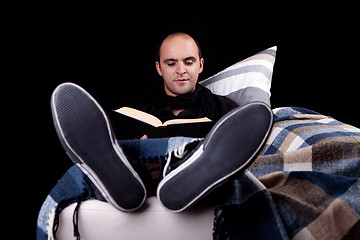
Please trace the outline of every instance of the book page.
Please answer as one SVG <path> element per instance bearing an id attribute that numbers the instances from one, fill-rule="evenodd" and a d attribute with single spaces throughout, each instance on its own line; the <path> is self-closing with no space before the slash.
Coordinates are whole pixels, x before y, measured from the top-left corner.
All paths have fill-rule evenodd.
<path id="1" fill-rule="evenodd" d="M 163 123 L 162 125 L 165 126 L 175 124 L 193 123 L 207 122 L 211 122 L 211 120 L 209 118 L 205 117 L 201 118 L 191 119 L 175 119 L 169 120 Z"/>
<path id="2" fill-rule="evenodd" d="M 127 107 L 123 107 L 116 110 L 114 111 L 120 113 L 127 116 L 138 120 L 146 123 L 155 127 L 161 126 L 162 124 L 162 123 L 159 119 L 152 115 L 147 113 L 133 108 Z"/>

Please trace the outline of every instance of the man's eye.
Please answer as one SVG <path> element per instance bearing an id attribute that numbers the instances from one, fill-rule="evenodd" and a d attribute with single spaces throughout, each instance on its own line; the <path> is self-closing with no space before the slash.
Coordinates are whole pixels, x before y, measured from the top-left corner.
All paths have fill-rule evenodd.
<path id="1" fill-rule="evenodd" d="M 193 61 L 186 61 L 185 64 L 188 65 L 192 65 L 193 63 Z"/>
<path id="2" fill-rule="evenodd" d="M 175 63 L 168 63 L 168 66 L 171 67 L 175 65 Z"/>

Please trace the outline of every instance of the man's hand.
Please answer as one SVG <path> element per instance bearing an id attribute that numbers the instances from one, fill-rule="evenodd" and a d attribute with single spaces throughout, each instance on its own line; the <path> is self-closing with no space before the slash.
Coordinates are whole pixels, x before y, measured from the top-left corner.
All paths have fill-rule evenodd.
<path id="1" fill-rule="evenodd" d="M 140 138 L 140 140 L 147 139 L 148 139 L 148 136 L 146 134 L 144 135 Z"/>

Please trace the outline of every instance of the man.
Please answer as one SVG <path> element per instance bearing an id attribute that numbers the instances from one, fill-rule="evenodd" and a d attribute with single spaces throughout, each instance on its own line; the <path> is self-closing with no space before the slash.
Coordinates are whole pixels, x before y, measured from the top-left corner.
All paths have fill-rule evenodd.
<path id="1" fill-rule="evenodd" d="M 210 91 L 197 84 L 198 78 L 204 67 L 204 60 L 201 56 L 201 51 L 196 41 L 188 35 L 183 33 L 174 33 L 164 39 L 159 50 L 159 58 L 156 64 L 157 71 L 164 81 L 164 89 L 159 93 L 152 93 L 148 96 L 132 102 L 130 105 L 154 115 L 163 120 L 178 118 L 208 117 L 216 123 L 204 139 L 200 141 L 190 150 L 185 154 L 175 154 L 178 158 L 174 162 L 174 156 L 170 154 L 164 169 L 164 175 L 160 177 L 156 192 L 158 198 L 164 207 L 174 212 L 179 212 L 185 210 L 227 179 L 236 173 L 246 168 L 255 157 L 268 134 L 272 124 L 272 113 L 269 107 L 261 103 L 250 104 L 240 108 L 229 99 L 211 94 Z M 108 202 L 118 209 L 124 211 L 131 211 L 140 207 L 146 199 L 147 189 L 134 161 L 123 151 L 112 130 L 111 125 L 104 111 L 96 101 L 85 90 L 74 84 L 66 83 L 59 86 L 54 90 L 51 103 L 55 127 L 62 144 L 71 159 L 90 180 L 94 186 Z M 137 141 L 150 141 L 150 139 Z"/>
<path id="2" fill-rule="evenodd" d="M 141 98 L 136 97 L 126 105 L 147 112 L 157 117 L 164 122 L 164 121 L 175 118 L 197 118 L 206 116 L 215 122 L 229 111 L 238 105 L 226 97 L 213 95 L 209 90 L 197 84 L 199 74 L 203 71 L 204 63 L 199 45 L 193 38 L 186 34 L 182 33 L 175 33 L 166 37 L 159 48 L 158 55 L 158 61 L 156 61 L 156 68 L 159 75 L 163 78 L 165 88 L 148 94 L 150 95 Z"/>

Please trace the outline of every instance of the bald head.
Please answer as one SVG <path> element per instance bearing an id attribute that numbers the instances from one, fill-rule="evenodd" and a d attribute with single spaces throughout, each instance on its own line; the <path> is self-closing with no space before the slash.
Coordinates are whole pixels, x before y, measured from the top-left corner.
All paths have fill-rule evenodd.
<path id="1" fill-rule="evenodd" d="M 165 93 L 170 96 L 176 96 L 188 93 L 194 91 L 195 89 L 199 74 L 202 72 L 204 60 L 201 57 L 198 45 L 194 39 L 187 34 L 183 33 L 175 33 L 166 37 L 161 44 L 159 51 L 159 58 L 155 65 L 158 73 L 164 80 Z"/>
<path id="2" fill-rule="evenodd" d="M 200 46 L 199 44 L 194 38 L 187 34 L 182 32 L 176 32 L 174 33 L 173 33 L 164 38 L 160 45 L 159 45 L 157 53 L 157 59 L 159 62 L 161 53 L 160 52 L 164 43 L 165 42 L 174 38 L 181 38 L 191 40 L 196 46 L 198 51 L 199 59 L 203 58 L 202 57 Z"/>

